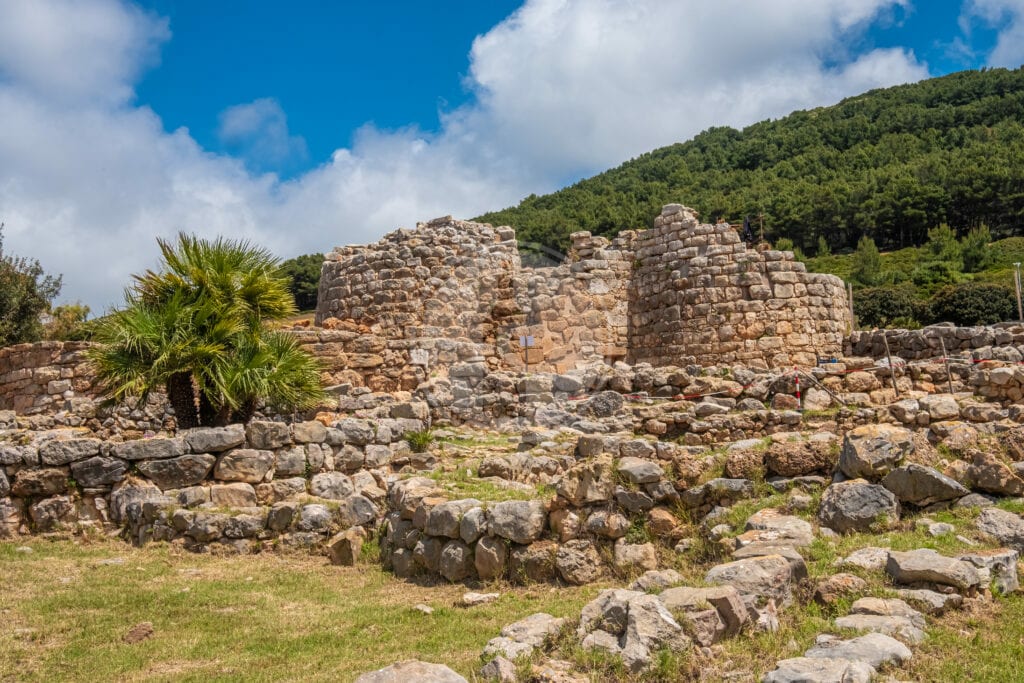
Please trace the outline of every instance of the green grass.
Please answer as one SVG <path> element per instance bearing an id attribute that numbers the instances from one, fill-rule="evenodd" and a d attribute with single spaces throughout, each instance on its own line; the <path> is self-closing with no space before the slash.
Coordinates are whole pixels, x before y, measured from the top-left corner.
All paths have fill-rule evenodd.
<path id="1" fill-rule="evenodd" d="M 0 681 L 138 681 L 265 681 L 354 680 L 360 673 L 411 657 L 445 663 L 471 679 L 480 666 L 480 650 L 505 624 L 541 610 L 559 616 L 576 616 L 599 587 L 555 589 L 547 585 L 505 591 L 498 602 L 470 609 L 455 607 L 465 585 L 421 586 L 395 579 L 373 564 L 344 569 L 327 565 L 323 557 L 272 555 L 219 557 L 189 554 L 159 543 L 138 550 L 110 540 L 83 545 L 35 539 L 24 543 L 35 550 L 30 555 L 16 552 L 14 543 L 0 543 Z M 156 635 L 132 646 L 122 642 L 122 637 L 135 623 L 152 621 Z M 411 608 L 419 602 L 435 608 L 429 616 Z M 102 565 L 102 559 L 124 559 L 122 564 Z"/>
<path id="2" fill-rule="evenodd" d="M 453 499 L 475 498 L 487 502 L 499 502 L 513 500 L 547 499 L 555 493 L 553 487 L 545 485 L 530 486 L 523 489 L 516 487 L 507 488 L 477 477 L 476 470 L 478 463 L 463 463 L 453 471 L 434 470 L 427 475 L 432 479 Z"/>

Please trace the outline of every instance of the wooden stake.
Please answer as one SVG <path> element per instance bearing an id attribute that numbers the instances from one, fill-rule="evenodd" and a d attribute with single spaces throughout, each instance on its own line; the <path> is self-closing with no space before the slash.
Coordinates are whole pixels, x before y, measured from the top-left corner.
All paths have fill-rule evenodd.
<path id="1" fill-rule="evenodd" d="M 899 398 L 900 394 L 897 384 L 888 341 L 886 332 L 882 330 L 883 340 L 889 365 L 893 387 L 896 397 Z"/>

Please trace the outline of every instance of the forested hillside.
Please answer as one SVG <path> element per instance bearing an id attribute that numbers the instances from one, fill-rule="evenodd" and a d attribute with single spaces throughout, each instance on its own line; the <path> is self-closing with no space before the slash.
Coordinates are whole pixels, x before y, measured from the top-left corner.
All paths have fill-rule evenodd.
<path id="1" fill-rule="evenodd" d="M 987 224 L 993 238 L 1024 234 L 1024 71 L 995 69 L 978 72 L 963 72 L 910 85 L 870 91 L 830 107 L 796 112 L 779 120 L 757 123 L 740 131 L 726 127 L 709 129 L 689 141 L 649 152 L 622 165 L 550 195 L 527 197 L 516 207 L 485 214 L 477 220 L 515 226 L 521 239 L 564 250 L 570 233 L 581 229 L 608 236 L 624 229 L 648 226 L 663 204 L 680 201 L 699 210 L 706 221 L 720 217 L 735 221 L 762 213 L 766 239 L 787 238 L 806 253 L 815 255 L 820 244 L 836 251 L 854 248 L 862 236 L 870 236 L 883 251 L 925 243 L 929 229 L 946 222 L 960 238 L 976 227 Z"/>

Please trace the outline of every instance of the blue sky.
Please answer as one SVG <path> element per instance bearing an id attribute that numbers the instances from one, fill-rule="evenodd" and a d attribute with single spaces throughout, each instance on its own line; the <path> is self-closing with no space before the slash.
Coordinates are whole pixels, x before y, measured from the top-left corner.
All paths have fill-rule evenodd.
<path id="1" fill-rule="evenodd" d="M 573 0 L 393 2 L 134 0 L 0 0 L 0 219 L 8 252 L 38 258 L 48 272 L 64 273 L 63 301 L 84 301 L 98 313 L 117 303 L 130 274 L 155 265 L 156 239 L 182 231 L 251 239 L 285 258 L 373 240 L 394 229 L 445 214 L 467 217 L 515 203 L 530 193 L 545 193 L 660 146 L 687 139 L 711 125 L 743 126 L 863 92 L 968 68 L 1024 64 L 1024 0 Z"/>

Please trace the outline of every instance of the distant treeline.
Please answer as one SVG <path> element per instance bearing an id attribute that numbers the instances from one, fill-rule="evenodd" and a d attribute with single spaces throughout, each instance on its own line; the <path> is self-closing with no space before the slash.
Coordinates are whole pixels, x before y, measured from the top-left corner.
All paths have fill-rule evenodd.
<path id="1" fill-rule="evenodd" d="M 481 215 L 477 220 L 516 227 L 519 238 L 565 251 L 570 233 L 581 230 L 609 236 L 625 229 L 648 227 L 664 203 L 681 202 L 696 208 L 709 223 L 720 217 L 737 222 L 750 215 L 756 231 L 762 213 L 766 239 L 788 238 L 807 254 L 816 254 L 820 244 L 836 252 L 854 248 L 862 236 L 870 236 L 882 251 L 920 245 L 927 240 L 929 229 L 945 223 L 961 238 L 972 229 L 986 224 L 994 238 L 1024 234 L 1024 70 L 995 69 L 959 73 L 914 84 L 870 91 L 830 107 L 796 112 L 779 120 L 757 123 L 740 131 L 727 127 L 712 128 L 686 142 L 652 151 L 611 170 L 546 196 L 530 195 L 516 207 Z"/>

